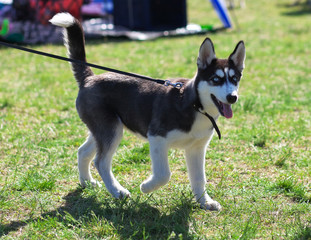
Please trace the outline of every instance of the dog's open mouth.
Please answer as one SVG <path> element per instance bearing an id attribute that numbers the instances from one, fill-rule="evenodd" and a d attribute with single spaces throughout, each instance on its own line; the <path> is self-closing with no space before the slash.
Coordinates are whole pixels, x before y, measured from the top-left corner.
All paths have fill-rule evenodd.
<path id="1" fill-rule="evenodd" d="M 216 98 L 212 93 L 211 96 L 211 97 L 214 103 L 218 109 L 219 113 L 223 116 L 227 118 L 232 118 L 233 114 L 232 109 L 230 104 L 227 104 L 223 103 Z"/>

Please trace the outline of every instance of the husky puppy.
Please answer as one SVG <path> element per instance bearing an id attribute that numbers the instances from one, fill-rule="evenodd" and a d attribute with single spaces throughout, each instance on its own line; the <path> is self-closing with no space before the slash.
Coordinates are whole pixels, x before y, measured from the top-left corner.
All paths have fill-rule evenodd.
<path id="1" fill-rule="evenodd" d="M 141 184 L 140 188 L 143 193 L 149 193 L 156 190 L 167 183 L 171 176 L 168 160 L 168 149 L 175 147 L 184 149 L 191 187 L 196 198 L 202 208 L 210 210 L 221 210 L 220 204 L 210 198 L 205 189 L 205 155 L 206 149 L 213 135 L 214 129 L 210 119 L 203 114 L 207 113 L 216 120 L 221 115 L 229 119 L 233 115 L 231 105 L 238 101 L 238 88 L 244 67 L 245 49 L 243 41 L 239 42 L 228 59 L 217 59 L 212 41 L 207 37 L 201 45 L 197 61 L 198 70 L 193 79 L 176 79 L 170 81 L 183 83 L 183 87 L 179 89 L 154 82 L 109 72 L 99 75 L 94 75 L 89 66 L 72 63 L 72 70 L 79 87 L 79 92 L 76 101 L 76 108 L 81 119 L 87 126 L 90 132 L 88 138 L 78 151 L 78 163 L 80 183 L 83 187 L 89 182 L 95 185 L 101 185 L 91 177 L 90 164 L 94 156 L 94 163 L 108 191 L 116 198 L 130 197 L 130 192 L 117 181 L 111 169 L 112 158 L 121 140 L 124 126 L 134 133 L 143 137 L 149 141 L 152 164 L 152 175 Z M 70 58 L 86 61 L 83 30 L 78 20 L 67 13 L 59 13 L 50 20 L 51 23 L 64 28 L 64 39 Z"/>

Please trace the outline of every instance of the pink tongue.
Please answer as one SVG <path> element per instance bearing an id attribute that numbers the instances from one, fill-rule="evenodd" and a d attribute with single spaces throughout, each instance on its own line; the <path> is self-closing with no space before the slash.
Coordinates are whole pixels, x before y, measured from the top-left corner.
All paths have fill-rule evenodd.
<path id="1" fill-rule="evenodd" d="M 230 104 L 224 104 L 223 102 L 223 109 L 224 117 L 228 118 L 232 118 L 233 114 L 232 109 Z"/>

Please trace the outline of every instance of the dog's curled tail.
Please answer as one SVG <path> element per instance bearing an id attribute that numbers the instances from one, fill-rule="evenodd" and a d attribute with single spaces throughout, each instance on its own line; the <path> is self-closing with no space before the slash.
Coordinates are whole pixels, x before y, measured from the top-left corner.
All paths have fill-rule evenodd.
<path id="1" fill-rule="evenodd" d="M 64 43 L 67 48 L 69 57 L 73 59 L 82 61 L 86 62 L 85 46 L 84 33 L 81 25 L 79 21 L 72 16 L 71 14 L 67 13 L 58 13 L 49 21 L 54 25 L 59 26 L 64 28 Z M 87 77 L 93 75 L 92 69 L 86 65 L 72 62 L 71 64 L 74 75 L 78 83 L 80 88 L 84 86 L 85 80 Z"/>

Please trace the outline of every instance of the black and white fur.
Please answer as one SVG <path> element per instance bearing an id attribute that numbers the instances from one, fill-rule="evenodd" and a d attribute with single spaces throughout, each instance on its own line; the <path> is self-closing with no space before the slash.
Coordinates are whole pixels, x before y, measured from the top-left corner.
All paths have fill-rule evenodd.
<path id="1" fill-rule="evenodd" d="M 84 187 L 88 181 L 94 185 L 101 185 L 91 177 L 90 164 L 95 155 L 94 163 L 108 191 L 116 198 L 128 197 L 131 193 L 117 181 L 111 169 L 112 158 L 121 140 L 124 127 L 148 140 L 150 144 L 150 153 L 152 161 L 152 175 L 141 184 L 140 188 L 143 193 L 149 193 L 163 186 L 170 180 L 171 174 L 168 161 L 168 152 L 169 148 L 175 147 L 184 149 L 191 187 L 197 200 L 203 208 L 211 210 L 221 210 L 220 204 L 210 198 L 205 189 L 205 152 L 214 132 L 212 122 L 205 116 L 196 110 L 195 105 L 201 107 L 201 112 L 206 112 L 216 120 L 220 114 L 228 118 L 232 117 L 231 105 L 238 100 L 238 86 L 244 67 L 245 51 L 244 42 L 240 41 L 228 59 L 216 59 L 213 43 L 210 39 L 206 38 L 200 48 L 197 63 L 198 69 L 194 79 L 177 79 L 172 81 L 182 82 L 184 86 L 180 89 L 162 85 L 154 82 L 112 73 L 94 75 L 88 66 L 72 63 L 73 72 L 79 86 L 79 92 L 76 101 L 76 107 L 81 119 L 87 126 L 90 132 L 89 136 L 86 141 L 78 150 L 78 165 L 80 177 L 80 182 Z M 67 13 L 61 13 L 56 15 L 49 21 L 53 24 L 65 28 L 64 38 L 70 57 L 76 59 L 85 61 L 84 35 L 80 22 Z"/>

